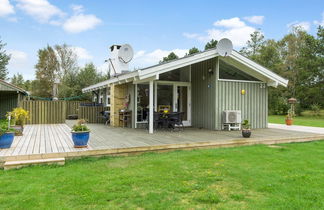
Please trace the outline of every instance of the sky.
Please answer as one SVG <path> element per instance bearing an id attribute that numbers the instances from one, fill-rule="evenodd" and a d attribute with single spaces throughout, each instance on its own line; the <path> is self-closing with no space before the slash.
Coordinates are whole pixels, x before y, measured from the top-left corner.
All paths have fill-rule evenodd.
<path id="1" fill-rule="evenodd" d="M 126 0 L 120 1 L 114 0 L 0 0 L 0 39 L 7 44 L 6 51 L 12 56 L 8 66 L 9 76 L 18 73 L 22 73 L 25 79 L 35 79 L 35 65 L 38 59 L 37 52 L 48 45 L 65 44 L 69 45 L 78 56 L 78 62 L 81 67 L 90 62 L 94 63 L 101 72 L 105 73 L 109 67 L 104 62 L 109 56 L 108 47 L 114 44 L 130 44 L 136 53 L 130 64 L 131 69 L 146 67 L 157 63 L 172 51 L 181 57 L 193 46 L 203 50 L 205 43 L 212 39 L 228 38 L 233 42 L 234 48 L 238 50 L 245 45 L 252 32 L 258 29 L 262 31 L 266 39 L 280 39 L 291 30 L 292 26 L 299 26 L 315 36 L 317 27 L 324 24 L 324 2 L 320 0 L 307 0 L 301 1 L 295 0 L 247 1 L 220 1 L 166 0 L 162 1 L 142 0 Z"/>

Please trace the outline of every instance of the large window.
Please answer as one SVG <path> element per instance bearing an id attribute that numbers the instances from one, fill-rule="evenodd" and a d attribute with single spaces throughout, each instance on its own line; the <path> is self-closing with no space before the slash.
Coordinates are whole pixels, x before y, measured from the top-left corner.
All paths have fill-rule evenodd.
<path id="1" fill-rule="evenodd" d="M 220 60 L 219 67 L 220 70 L 219 75 L 219 79 L 237 80 L 254 81 L 261 81 L 246 73 L 231 65 L 224 62 L 225 61 Z"/>

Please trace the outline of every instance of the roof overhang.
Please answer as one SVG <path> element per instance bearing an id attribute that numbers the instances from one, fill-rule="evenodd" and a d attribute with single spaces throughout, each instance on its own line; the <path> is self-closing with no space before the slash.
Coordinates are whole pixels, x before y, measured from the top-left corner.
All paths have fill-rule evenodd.
<path id="1" fill-rule="evenodd" d="M 82 89 L 83 93 L 94 91 L 105 88 L 111 84 L 122 84 L 131 82 L 136 83 L 142 82 L 148 80 L 154 80 L 158 79 L 160 74 L 177 69 L 197 63 L 219 56 L 216 49 L 211 49 L 203 52 L 191 55 L 175 60 L 169 62 L 156 65 L 146 68 L 118 76 L 110 79 Z M 281 85 L 286 87 L 289 81 L 285 79 L 266 68 L 249 59 L 234 50 L 231 55 L 227 57 L 222 57 L 225 61 L 235 63 L 241 66 L 241 68 L 245 68 L 248 73 L 267 83 L 270 86 L 274 86 Z"/>

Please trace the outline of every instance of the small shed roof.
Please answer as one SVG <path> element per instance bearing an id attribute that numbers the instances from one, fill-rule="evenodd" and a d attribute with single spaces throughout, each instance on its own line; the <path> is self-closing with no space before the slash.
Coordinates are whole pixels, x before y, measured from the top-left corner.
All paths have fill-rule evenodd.
<path id="1" fill-rule="evenodd" d="M 23 89 L 12 84 L 0 79 L 0 92 L 19 92 L 23 94 L 28 95 L 28 92 Z"/>

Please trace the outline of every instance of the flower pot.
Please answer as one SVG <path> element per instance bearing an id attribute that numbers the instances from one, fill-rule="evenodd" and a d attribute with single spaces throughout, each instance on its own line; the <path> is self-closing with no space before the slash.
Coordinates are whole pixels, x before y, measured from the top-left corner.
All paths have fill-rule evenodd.
<path id="1" fill-rule="evenodd" d="M 10 148 L 11 145 L 14 139 L 14 134 L 16 133 L 12 132 L 8 132 L 4 133 L 4 134 L 0 136 L 0 149 Z"/>
<path id="2" fill-rule="evenodd" d="M 76 132 L 72 132 L 72 139 L 74 143 L 74 147 L 77 148 L 82 148 L 87 147 L 88 142 L 90 134 L 90 132 L 88 131 L 80 131 Z"/>
<path id="3" fill-rule="evenodd" d="M 249 138 L 251 135 L 251 130 L 249 129 L 242 129 L 242 136 L 245 138 Z"/>
<path id="4" fill-rule="evenodd" d="M 289 126 L 293 124 L 293 120 L 291 119 L 286 119 L 285 121 L 287 126 L 288 125 Z"/>
<path id="5" fill-rule="evenodd" d="M 23 135 L 23 131 L 24 129 L 22 125 L 17 125 L 13 126 L 9 126 L 14 129 L 15 129 L 15 136 L 22 136 Z"/>

